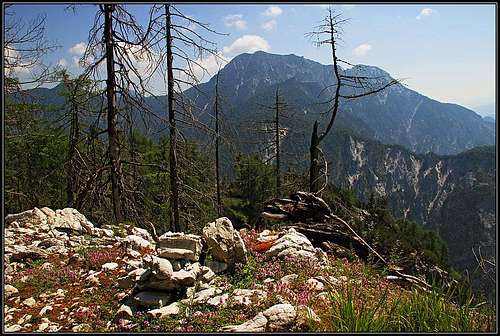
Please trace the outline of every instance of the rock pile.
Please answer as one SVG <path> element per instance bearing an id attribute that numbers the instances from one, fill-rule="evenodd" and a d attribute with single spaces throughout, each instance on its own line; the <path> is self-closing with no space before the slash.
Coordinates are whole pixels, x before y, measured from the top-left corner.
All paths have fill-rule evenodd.
<path id="1" fill-rule="evenodd" d="M 203 304 L 226 307 L 240 307 L 265 303 L 269 295 L 265 290 L 240 288 L 230 291 L 223 287 L 218 287 L 216 275 L 247 261 L 247 251 L 241 235 L 234 229 L 230 220 L 224 216 L 204 226 L 201 236 L 191 234 L 167 232 L 154 240 L 147 230 L 130 226 L 123 232 L 107 225 L 97 228 L 75 209 L 68 208 L 54 211 L 48 208 L 34 209 L 6 217 L 5 245 L 6 281 L 16 272 L 25 268 L 28 260 L 49 260 L 51 255 L 58 254 L 69 264 L 75 260 L 84 261 L 84 256 L 68 252 L 90 245 L 111 248 L 119 248 L 124 252 L 113 261 L 108 261 L 99 268 L 80 270 L 82 294 L 98 290 L 102 280 L 102 275 L 114 273 L 117 278 L 116 286 L 123 290 L 114 299 L 119 301 L 121 305 L 114 315 L 116 325 L 127 325 L 136 312 L 140 311 L 155 317 L 164 317 L 178 314 L 182 304 Z M 307 238 L 293 229 L 275 234 L 265 230 L 257 239 L 262 242 L 273 242 L 271 248 L 264 253 L 269 257 L 300 257 L 320 261 L 324 258 L 320 249 L 315 249 Z M 269 308 L 243 324 L 225 328 L 232 331 L 263 331 L 286 330 L 290 324 L 300 323 L 305 308 L 294 307 L 286 302 Z M 43 321 L 33 330 L 46 331 L 58 331 L 63 327 L 49 315 L 66 295 L 64 290 L 60 289 L 53 293 L 44 293 L 34 298 L 20 298 L 17 288 L 7 284 L 4 289 L 5 299 L 20 306 L 39 310 Z M 31 315 L 27 314 L 20 319 L 12 317 L 18 309 L 6 306 L 6 331 L 29 330 Z M 76 302 L 67 308 L 68 316 L 72 314 L 86 314 L 87 310 Z M 89 331 L 89 324 L 70 324 L 69 329 L 76 331 Z M 49 269 L 53 266 L 49 261 L 40 266 Z"/>

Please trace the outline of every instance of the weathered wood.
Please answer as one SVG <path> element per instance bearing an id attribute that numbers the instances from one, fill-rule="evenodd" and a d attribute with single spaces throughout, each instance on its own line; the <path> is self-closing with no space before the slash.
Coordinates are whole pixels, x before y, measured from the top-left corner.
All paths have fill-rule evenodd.
<path id="1" fill-rule="evenodd" d="M 283 226 L 286 228 L 293 228 L 297 231 L 303 234 L 316 246 L 321 247 L 325 244 L 332 243 L 353 251 L 357 256 L 366 261 L 368 261 L 370 254 L 375 257 L 375 261 L 379 262 L 387 268 L 394 280 L 407 282 L 420 288 L 427 291 L 432 287 L 425 281 L 414 276 L 403 273 L 401 268 L 392 265 L 363 239 L 346 221 L 333 213 L 327 203 L 319 197 L 311 193 L 303 192 L 297 192 L 288 199 L 284 198 L 270 200 L 262 213 L 263 217 L 268 219 L 275 220 L 289 221 L 293 223 Z"/>

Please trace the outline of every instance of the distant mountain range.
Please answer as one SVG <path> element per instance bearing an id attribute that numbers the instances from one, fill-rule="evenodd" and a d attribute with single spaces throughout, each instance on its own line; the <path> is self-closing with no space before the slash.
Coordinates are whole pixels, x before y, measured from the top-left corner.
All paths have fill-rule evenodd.
<path id="1" fill-rule="evenodd" d="M 387 144 L 398 144 L 418 153 L 455 154 L 479 145 L 495 144 L 495 127 L 473 111 L 456 104 L 442 103 L 422 95 L 402 85 L 395 85 L 381 93 L 342 103 L 338 117 L 362 134 L 367 134 L 375 139 Z M 238 120 L 245 119 L 259 108 L 257 103 L 271 102 L 274 89 L 279 85 L 295 112 L 304 114 L 305 127 L 311 128 L 314 120 L 318 119 L 327 106 L 317 104 L 330 98 L 334 87 L 328 89 L 318 98 L 318 94 L 326 87 L 335 83 L 331 65 L 325 65 L 294 55 L 276 55 L 263 52 L 256 52 L 252 54 L 242 54 L 236 57 L 220 71 L 220 93 L 225 96 L 234 111 L 231 115 L 231 119 Z M 209 81 L 185 92 L 203 112 L 210 111 L 215 89 L 215 77 Z M 359 65 L 342 71 L 346 75 L 380 76 L 391 77 L 388 73 L 376 67 L 363 65 Z M 198 95 L 198 89 L 208 95 Z"/>

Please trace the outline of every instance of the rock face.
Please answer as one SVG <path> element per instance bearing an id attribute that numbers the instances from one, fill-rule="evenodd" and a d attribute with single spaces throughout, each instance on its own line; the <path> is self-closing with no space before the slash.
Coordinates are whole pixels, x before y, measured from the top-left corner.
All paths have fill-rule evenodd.
<path id="1" fill-rule="evenodd" d="M 199 236 L 190 234 L 167 232 L 158 238 L 157 250 L 158 256 L 169 259 L 184 259 L 192 261 L 198 261 L 201 252 L 202 246 L 201 238 Z"/>
<path id="2" fill-rule="evenodd" d="M 234 229 L 230 220 L 226 216 L 218 219 L 217 220 L 206 225 L 203 229 L 203 237 L 214 260 L 226 263 L 231 266 L 238 262 L 246 262 L 246 249 L 243 241 L 239 233 Z"/>

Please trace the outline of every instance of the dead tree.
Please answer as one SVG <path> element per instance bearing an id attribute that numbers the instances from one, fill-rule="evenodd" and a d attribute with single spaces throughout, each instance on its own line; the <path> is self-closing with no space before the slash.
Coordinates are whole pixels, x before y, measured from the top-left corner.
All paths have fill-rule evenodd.
<path id="1" fill-rule="evenodd" d="M 121 221 L 127 216 L 124 212 L 124 208 L 130 211 L 134 210 L 133 202 L 124 197 L 125 184 L 122 164 L 119 122 L 123 118 L 118 107 L 118 95 L 121 101 L 131 105 L 140 111 L 148 109 L 143 99 L 143 93 L 149 93 L 146 83 L 149 78 L 149 74 L 140 72 L 135 62 L 145 60 L 153 64 L 153 57 L 148 46 L 148 37 L 153 19 L 151 14 L 147 31 L 145 32 L 123 5 L 111 4 L 98 5 L 98 11 L 89 34 L 89 41 L 84 54 L 79 62 L 85 66 L 82 79 L 92 78 L 96 83 L 101 84 L 105 83 L 105 89 L 102 93 L 106 96 L 107 114 L 106 130 L 108 148 L 107 152 L 111 181 L 111 197 L 113 214 L 116 221 Z M 106 79 L 101 79 L 104 72 Z M 102 174 L 102 168 L 97 170 Z M 129 206 L 124 205 L 128 202 Z"/>
<path id="2" fill-rule="evenodd" d="M 283 110 L 287 107 L 286 103 L 282 101 L 279 90 L 279 87 L 277 87 L 275 95 L 275 102 L 274 106 L 275 110 L 275 121 L 274 125 L 275 139 L 275 146 L 276 168 L 276 195 L 278 198 L 281 194 L 281 175 L 280 158 L 281 154 L 280 147 L 280 140 L 282 128 L 281 129 L 280 118 L 282 116 Z"/>
<path id="3" fill-rule="evenodd" d="M 286 103 L 282 93 L 277 86 L 270 104 L 257 104 L 259 110 L 264 111 L 266 115 L 259 117 L 257 122 L 250 122 L 249 131 L 253 134 L 257 132 L 263 135 L 262 139 L 247 142 L 258 146 L 258 152 L 262 153 L 266 163 L 275 162 L 274 176 L 275 182 L 275 196 L 279 197 L 282 192 L 281 188 L 282 184 L 281 171 L 282 148 L 281 143 L 283 138 L 289 130 L 284 124 L 284 120 L 290 119 L 289 109 L 289 105 Z M 272 119 L 266 116 L 270 110 L 272 114 Z"/>
<path id="4" fill-rule="evenodd" d="M 5 5 L 4 10 L 4 38 L 3 42 L 4 54 L 4 70 L 5 78 L 4 89 L 5 93 L 17 92 L 21 90 L 23 85 L 30 85 L 36 87 L 48 83 L 58 82 L 58 69 L 45 64 L 42 59 L 46 55 L 60 47 L 45 39 L 45 30 L 46 16 L 38 16 L 30 22 L 24 22 L 17 17 L 12 9 L 12 5 Z M 19 74 L 19 70 L 23 70 L 23 78 L 16 78 Z"/>
<path id="5" fill-rule="evenodd" d="M 348 20 L 342 18 L 342 14 L 336 12 L 330 7 L 327 15 L 320 25 L 315 27 L 315 31 L 305 35 L 315 38 L 314 44 L 319 47 L 323 45 L 330 45 L 332 53 L 334 79 L 335 83 L 325 88 L 320 94 L 327 90 L 333 89 L 333 97 L 324 103 L 330 105 L 325 114 L 330 116 L 328 123 L 324 131 L 320 132 L 319 128 L 318 121 L 314 123 L 310 147 L 310 176 L 309 183 L 311 192 L 315 193 L 319 192 L 323 189 L 320 185 L 320 175 L 321 167 L 320 162 L 321 144 L 332 129 L 336 117 L 339 110 L 340 100 L 351 100 L 378 93 L 391 86 L 401 82 L 400 81 L 382 76 L 378 77 L 356 76 L 348 75 L 343 72 L 339 65 L 342 62 L 351 65 L 353 65 L 338 58 L 337 53 L 337 46 L 342 30 L 342 25 Z M 327 176 L 327 172 L 325 168 L 325 177 Z M 346 93 L 348 89 L 350 92 Z"/>
<path id="6" fill-rule="evenodd" d="M 182 93 L 182 86 L 193 86 L 200 83 L 196 73 L 196 68 L 200 69 L 205 73 L 209 73 L 199 61 L 205 54 L 220 58 L 213 42 L 206 39 L 196 31 L 194 27 L 200 28 L 206 32 L 221 34 L 209 28 L 208 24 L 202 23 L 184 14 L 171 4 L 157 5 L 153 7 L 152 13 L 163 12 L 161 16 L 155 20 L 152 26 L 152 36 L 150 40 L 153 45 L 158 47 L 160 58 L 166 60 L 166 74 L 168 109 L 168 121 L 170 142 L 169 155 L 171 226 L 172 231 L 184 231 L 180 219 L 180 198 L 182 182 L 179 177 L 178 144 L 180 132 L 178 123 L 192 127 L 196 122 L 192 111 L 194 106 L 188 103 Z M 195 49 L 195 57 L 185 51 L 185 47 Z M 178 73 L 176 77 L 173 72 Z"/>
<path id="7" fill-rule="evenodd" d="M 220 187 L 220 168 L 219 145 L 219 139 L 220 135 L 219 130 L 219 76 L 220 70 L 216 74 L 215 97 L 214 107 L 215 115 L 215 162 L 216 182 L 217 204 L 217 212 L 219 217 L 221 216 L 222 208 L 221 196 Z"/>

